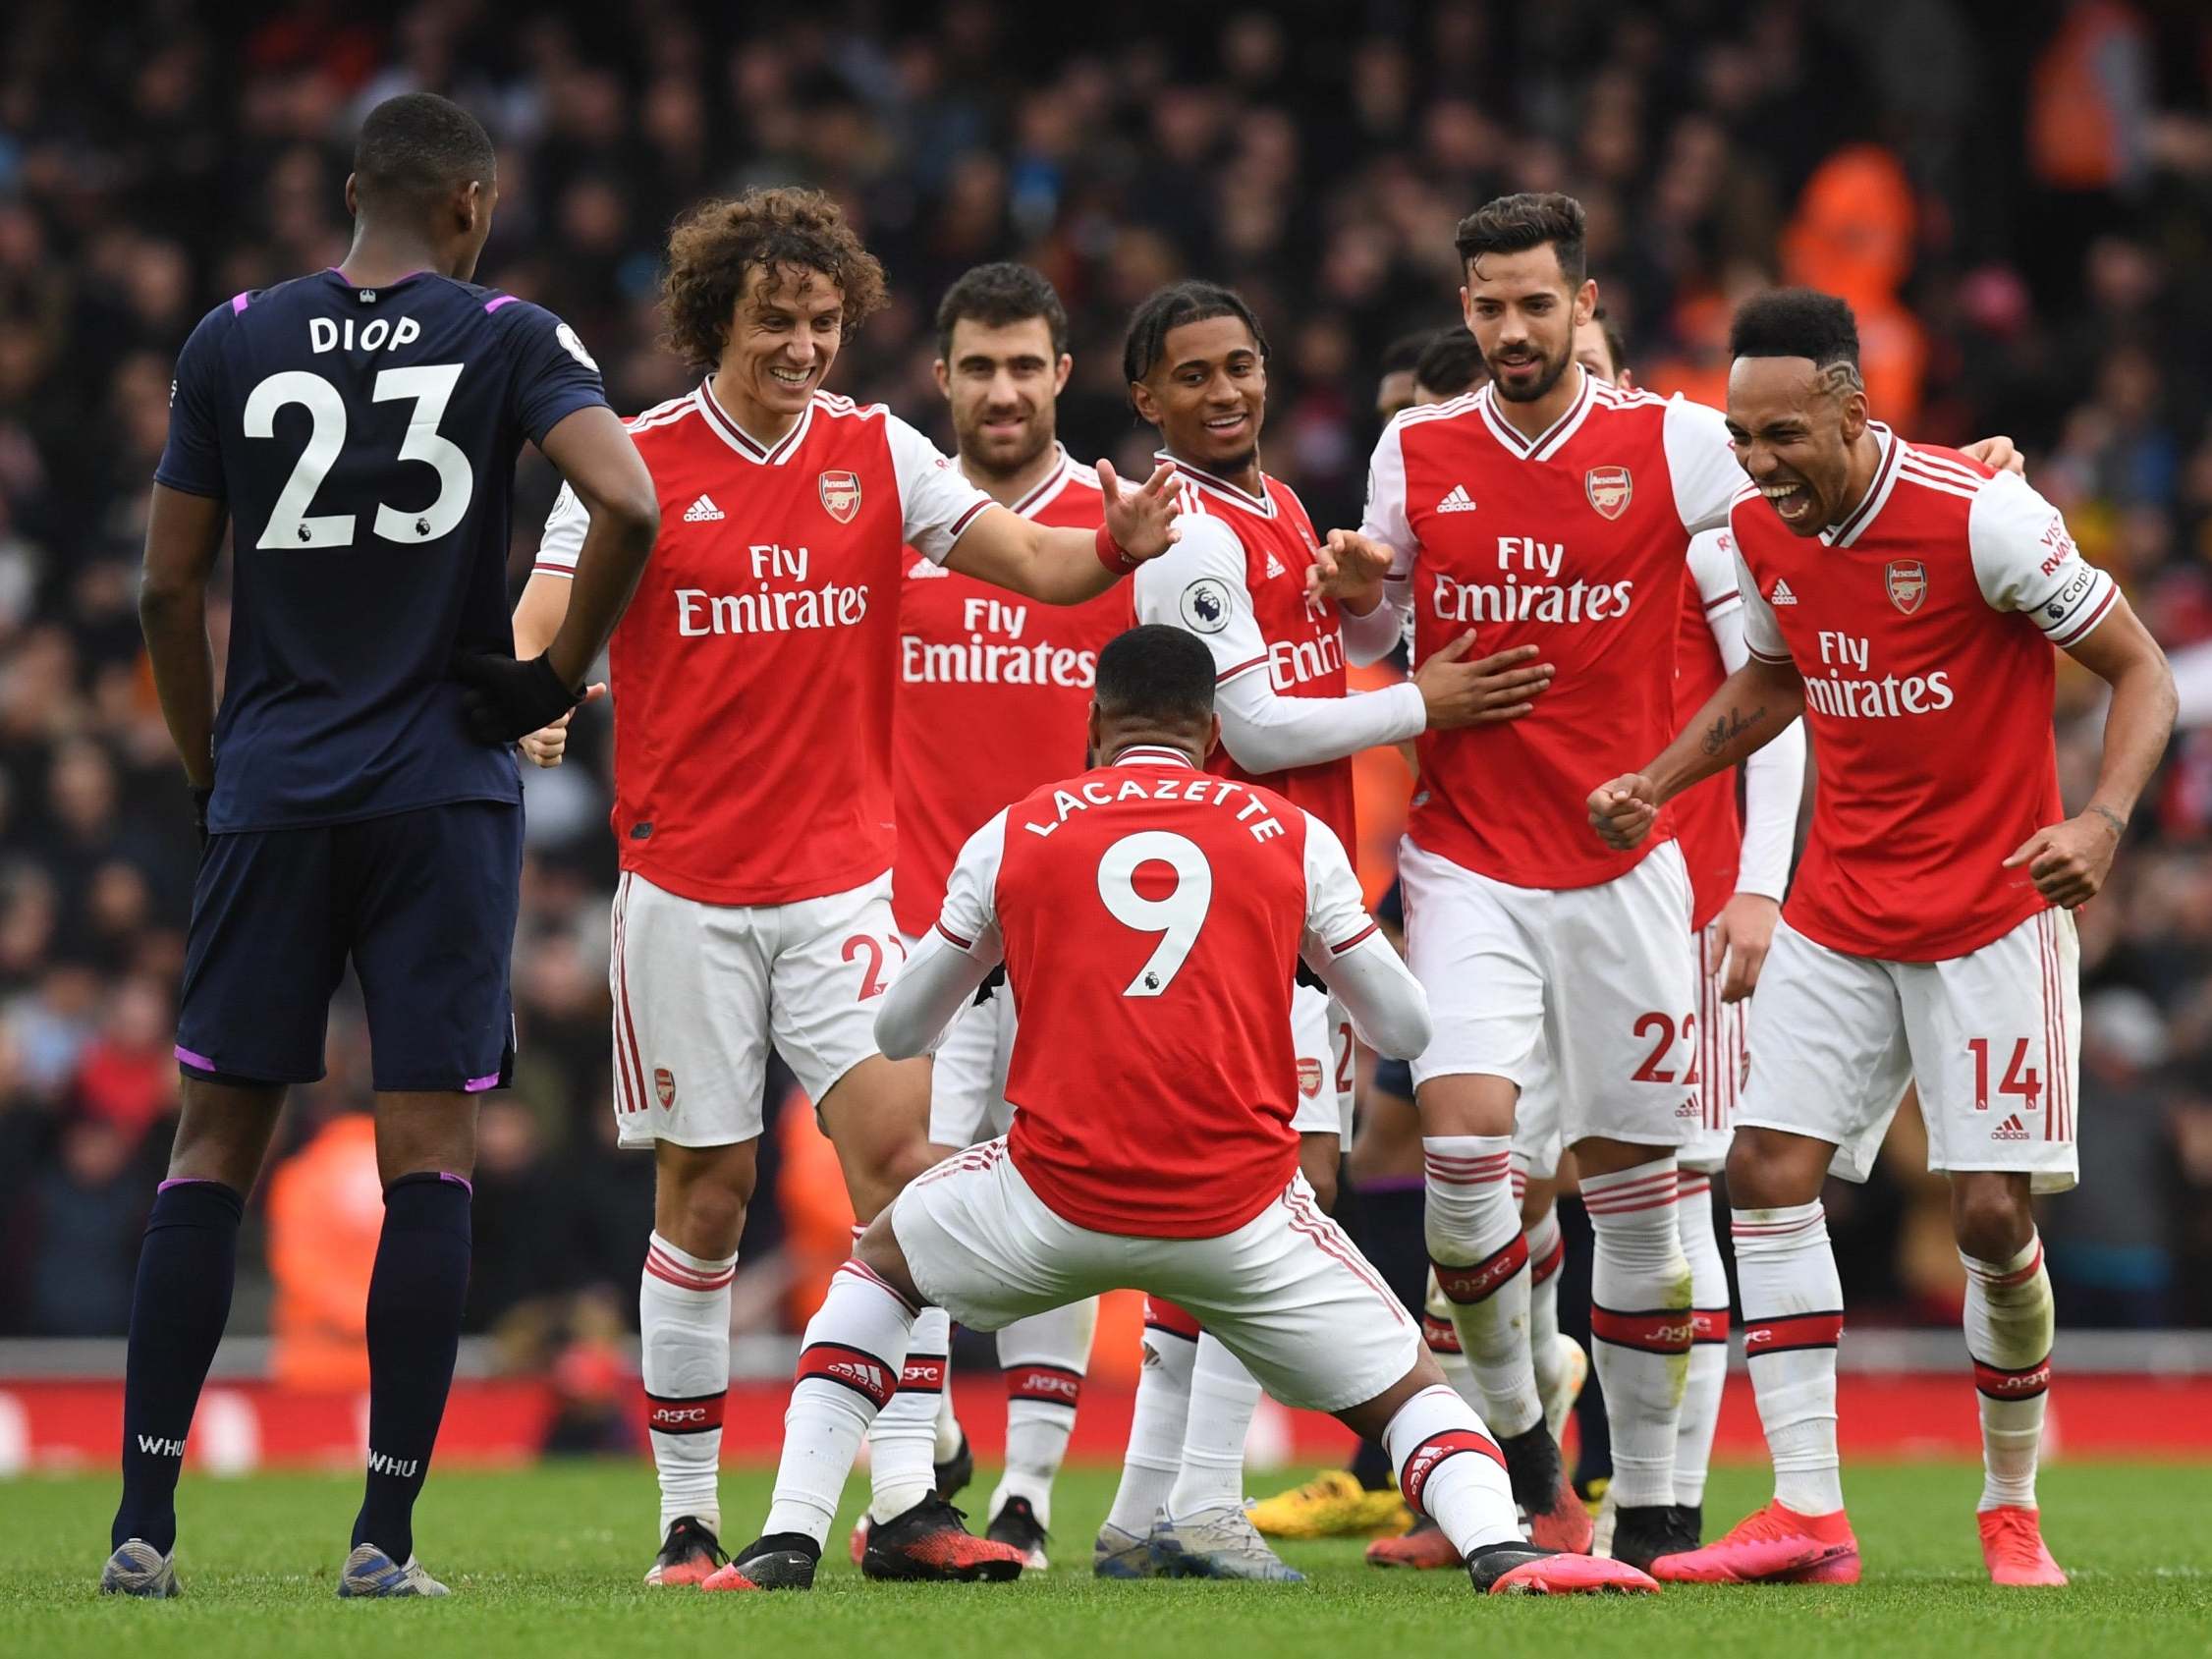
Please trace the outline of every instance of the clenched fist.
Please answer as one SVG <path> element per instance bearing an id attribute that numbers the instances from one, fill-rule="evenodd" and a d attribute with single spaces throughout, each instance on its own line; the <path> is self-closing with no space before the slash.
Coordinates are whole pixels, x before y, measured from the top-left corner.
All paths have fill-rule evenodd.
<path id="1" fill-rule="evenodd" d="M 1658 819 L 1660 804 L 1652 780 L 1641 774 L 1624 774 L 1593 790 L 1587 798 L 1588 816 L 1599 837 L 1616 851 L 1627 851 L 1638 845 L 1648 834 Z"/>

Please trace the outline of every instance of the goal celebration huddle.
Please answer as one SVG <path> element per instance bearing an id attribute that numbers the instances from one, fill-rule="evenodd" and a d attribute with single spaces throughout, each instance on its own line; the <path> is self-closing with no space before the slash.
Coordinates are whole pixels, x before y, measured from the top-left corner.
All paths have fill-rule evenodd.
<path id="1" fill-rule="evenodd" d="M 1956 1499 L 1996 1585 L 2063 1586 L 2035 1495 L 2055 1317 L 2030 1197 L 2072 1188 L 2079 1166 L 2076 908 L 2097 897 L 2174 723 L 2175 691 L 2160 648 L 1999 436 L 1957 451 L 1891 429 L 1868 397 L 1851 306 L 1807 288 L 1757 294 L 1733 314 L 1725 410 L 1641 391 L 1586 263 L 1583 209 L 1558 193 L 1470 203 L 1453 242 L 1465 337 L 1430 348 L 1372 453 L 1360 522 L 1325 526 L 1264 464 L 1271 317 L 1210 281 L 1160 287 L 1129 314 L 1119 379 L 1158 449 L 1143 478 L 1069 453 L 1055 412 L 1073 369 L 1062 300 L 1034 268 L 986 263 L 929 297 L 952 456 L 895 412 L 828 389 L 892 280 L 828 194 L 764 187 L 686 211 L 668 237 L 660 321 L 696 384 L 652 409 L 612 411 L 586 341 L 546 309 L 474 280 L 499 194 L 490 139 L 457 105 L 408 93 L 367 114 L 346 191 L 356 234 L 344 265 L 222 300 L 182 346 L 148 521 L 140 616 L 203 839 L 176 1038 L 184 1110 L 138 1265 L 107 1591 L 179 1594 L 176 1480 L 229 1306 L 240 1223 L 290 1087 L 319 1078 L 328 1004 L 350 960 L 368 1010 L 384 1221 L 368 1294 L 368 1459 L 339 1595 L 440 1596 L 413 1527 L 452 1378 L 470 1261 L 475 1096 L 508 1082 L 525 769 L 563 765 L 574 709 L 607 696 L 614 727 L 613 1119 L 655 1175 L 638 1244 L 641 1385 L 660 1501 L 637 1567 L 664 1593 L 806 1590 L 832 1548 L 876 1579 L 998 1581 L 1070 1566 L 1051 1510 L 1105 1291 L 1145 1294 L 1144 1361 L 1119 1492 L 1089 1550 L 1095 1575 L 1297 1581 L 1245 1508 L 1242 1451 L 1262 1394 L 1353 1428 L 1412 1526 L 1369 1551 L 1378 1566 L 1456 1569 L 1490 1594 L 1656 1593 L 1666 1584 L 1855 1583 L 1862 1569 L 1838 1449 L 1837 1352 L 1849 1315 L 1819 1195 L 1828 1176 L 1861 1182 L 1905 1095 L 1914 1092 L 1967 1279 L 1959 1388 L 1979 1402 L 1985 1482 Z M 862 1226 L 804 1333 L 767 1513 L 724 1515 L 718 1481 L 739 1245 L 755 1187 L 770 1049 L 804 1088 Z M 1428 1284 L 1387 1279 L 1374 1241 L 1338 1223 L 1358 1045 L 1410 1069 Z M 954 1326 L 994 1334 L 1007 1382 L 1006 1469 L 973 1531 L 952 1503 L 973 1466 L 947 1386 Z M 1396 746 L 1414 772 L 1398 867 L 1404 938 L 1371 913 L 1355 871 L 1355 756 Z M 1775 1471 L 1772 1502 L 1733 1523 L 1702 1504 L 1734 1329 Z M 2059 651 L 2110 687 L 2100 765 L 2079 812 L 2062 803 L 2051 722 Z M 519 600 L 506 590 L 513 466 L 527 439 L 563 475 Z M 1586 1364 L 1611 1427 L 1612 1477 L 1596 1516 L 1570 1482 L 1559 1435 Z M 1592 1229 L 1588 1353 L 1559 1331 L 1559 1190 L 1577 1189 Z M 207 645 L 207 587 L 228 532 L 234 613 L 220 699 Z M 864 1442 L 870 1502 L 849 1540 L 830 1529 Z M 1405 653 L 1404 679 L 1355 691 L 1349 671 Z M 1734 1306 L 1708 1193 L 1728 1199 Z"/>

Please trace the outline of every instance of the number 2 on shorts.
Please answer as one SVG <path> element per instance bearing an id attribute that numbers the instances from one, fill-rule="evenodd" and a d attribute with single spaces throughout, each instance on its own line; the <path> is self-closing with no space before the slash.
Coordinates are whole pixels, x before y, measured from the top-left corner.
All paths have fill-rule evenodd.
<path id="1" fill-rule="evenodd" d="M 1135 932 L 1160 934 L 1160 942 L 1122 994 L 1128 997 L 1157 997 L 1167 989 L 1192 949 L 1210 907 L 1213 873 L 1202 850 L 1187 837 L 1167 831 L 1149 830 L 1131 834 L 1109 846 L 1101 857 L 1097 873 L 1099 895 L 1110 914 Z M 1140 866 L 1154 862 L 1167 864 L 1175 874 L 1175 886 L 1162 898 L 1148 898 L 1136 890 L 1134 877 Z"/>

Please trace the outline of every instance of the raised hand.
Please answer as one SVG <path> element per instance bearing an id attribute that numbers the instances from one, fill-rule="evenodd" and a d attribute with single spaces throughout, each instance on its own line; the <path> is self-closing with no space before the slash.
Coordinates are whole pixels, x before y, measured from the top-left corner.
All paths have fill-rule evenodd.
<path id="1" fill-rule="evenodd" d="M 1129 560 L 1140 561 L 1159 556 L 1181 536 L 1173 525 L 1178 509 L 1177 492 L 1170 486 L 1176 472 L 1172 464 L 1163 463 L 1142 486 L 1133 489 L 1126 487 L 1109 462 L 1101 458 L 1096 465 L 1103 496 L 1105 529 Z"/>
<path id="2" fill-rule="evenodd" d="M 1354 606 L 1363 614 L 1381 599 L 1382 585 L 1391 565 L 1391 549 L 1355 531 L 1333 529 L 1316 552 L 1307 574 L 1306 593 L 1309 599 L 1330 598 L 1359 602 Z"/>

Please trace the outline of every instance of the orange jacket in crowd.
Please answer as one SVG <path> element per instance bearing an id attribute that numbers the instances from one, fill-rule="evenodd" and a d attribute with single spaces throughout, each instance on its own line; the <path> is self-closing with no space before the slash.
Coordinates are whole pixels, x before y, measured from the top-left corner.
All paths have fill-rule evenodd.
<path id="1" fill-rule="evenodd" d="M 375 1156 L 374 1121 L 367 1113 L 347 1113 L 330 1120 L 304 1148 L 281 1164 L 269 1181 L 267 1253 L 275 1288 L 273 1378 L 282 1386 L 302 1389 L 347 1391 L 366 1389 L 365 1303 L 384 1208 Z"/>

